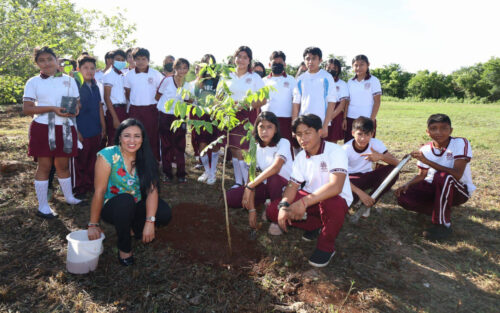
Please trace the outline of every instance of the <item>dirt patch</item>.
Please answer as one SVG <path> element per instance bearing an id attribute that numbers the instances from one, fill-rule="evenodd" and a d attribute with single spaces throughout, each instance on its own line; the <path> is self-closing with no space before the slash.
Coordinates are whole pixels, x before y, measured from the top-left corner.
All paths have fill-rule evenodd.
<path id="1" fill-rule="evenodd" d="M 232 255 L 229 254 L 223 209 L 216 209 L 203 205 L 191 203 L 182 203 L 172 208 L 172 222 L 166 227 L 162 228 L 157 231 L 157 237 L 159 244 L 166 243 L 172 246 L 174 249 L 182 251 L 185 257 L 191 260 L 205 264 L 227 266 L 225 265 L 239 266 L 243 266 L 260 261 L 264 255 L 260 245 L 257 241 L 249 239 L 249 233 L 231 226 L 230 230 L 232 241 Z"/>

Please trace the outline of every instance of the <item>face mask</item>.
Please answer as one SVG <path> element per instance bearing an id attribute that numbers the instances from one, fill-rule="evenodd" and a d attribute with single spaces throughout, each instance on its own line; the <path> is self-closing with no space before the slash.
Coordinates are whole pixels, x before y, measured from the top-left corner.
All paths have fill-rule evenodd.
<path id="1" fill-rule="evenodd" d="M 335 70 L 332 70 L 328 72 L 334 77 L 336 77 L 337 73 Z"/>
<path id="2" fill-rule="evenodd" d="M 281 63 L 274 63 L 271 68 L 273 73 L 273 74 L 277 75 L 281 75 L 283 73 L 284 69 L 284 65 Z"/>
<path id="3" fill-rule="evenodd" d="M 124 61 L 116 61 L 116 59 L 113 63 L 113 65 L 116 69 L 120 71 L 121 70 L 126 67 L 126 62 Z"/>
<path id="4" fill-rule="evenodd" d="M 172 72 L 173 70 L 173 63 L 168 63 L 164 65 L 164 70 L 167 72 Z"/>
<path id="5" fill-rule="evenodd" d="M 265 72 L 259 71 L 253 71 L 256 73 L 262 78 L 263 78 L 265 74 L 263 73 Z"/>

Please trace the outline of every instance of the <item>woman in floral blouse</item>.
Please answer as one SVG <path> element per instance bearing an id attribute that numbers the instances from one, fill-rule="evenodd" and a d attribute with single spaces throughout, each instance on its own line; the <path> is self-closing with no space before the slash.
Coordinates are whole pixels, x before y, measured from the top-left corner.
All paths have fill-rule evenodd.
<path id="1" fill-rule="evenodd" d="M 167 225 L 171 218 L 171 209 L 165 201 L 159 198 L 159 185 L 158 164 L 152 153 L 143 124 L 135 119 L 127 119 L 120 124 L 115 134 L 114 145 L 101 150 L 98 154 L 98 158 L 95 167 L 95 191 L 91 205 L 90 221 L 88 225 L 88 234 L 89 240 L 99 239 L 102 232 L 98 224 L 100 217 L 105 221 L 114 225 L 117 232 L 118 241 L 117 245 L 119 250 L 118 259 L 121 264 L 126 266 L 134 264 L 131 248 L 131 239 L 132 235 L 146 243 L 151 242 L 155 236 L 155 224 Z"/>

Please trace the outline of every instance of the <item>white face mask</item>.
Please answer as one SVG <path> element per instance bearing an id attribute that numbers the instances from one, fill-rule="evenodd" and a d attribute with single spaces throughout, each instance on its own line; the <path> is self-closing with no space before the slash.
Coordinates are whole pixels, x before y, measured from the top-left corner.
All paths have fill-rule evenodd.
<path id="1" fill-rule="evenodd" d="M 113 65 L 117 70 L 121 70 L 126 67 L 126 62 L 124 61 L 116 61 L 116 59 L 113 63 Z"/>

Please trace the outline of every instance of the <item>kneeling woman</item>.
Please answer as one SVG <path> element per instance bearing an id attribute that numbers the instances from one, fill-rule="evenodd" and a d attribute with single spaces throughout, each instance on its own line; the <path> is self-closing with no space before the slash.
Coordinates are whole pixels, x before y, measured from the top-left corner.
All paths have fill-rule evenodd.
<path id="1" fill-rule="evenodd" d="M 143 123 L 135 119 L 127 119 L 121 123 L 116 132 L 114 141 L 115 145 L 104 149 L 99 152 L 95 168 L 95 192 L 91 204 L 90 221 L 88 225 L 88 236 L 90 240 L 99 239 L 102 231 L 99 227 L 100 216 L 105 221 L 114 225 L 117 232 L 118 240 L 117 244 L 119 251 L 118 259 L 121 264 L 126 266 L 134 264 L 131 248 L 131 239 L 132 233 L 137 239 L 141 238 L 144 243 L 151 242 L 155 236 L 155 224 L 167 225 L 171 218 L 171 210 L 168 204 L 159 197 L 159 179 L 157 162 L 152 153 Z"/>
<path id="2" fill-rule="evenodd" d="M 256 120 L 253 135 L 258 143 L 256 152 L 257 166 L 262 172 L 252 181 L 241 187 L 230 189 L 227 193 L 228 206 L 234 208 L 243 207 L 249 211 L 249 223 L 252 228 L 256 228 L 256 212 L 255 205 L 263 204 L 266 199 L 274 200 L 282 198 L 282 191 L 289 179 L 291 173 L 293 160 L 291 155 L 290 142 L 286 139 L 280 136 L 278 119 L 274 113 L 268 111 L 260 113 Z"/>

